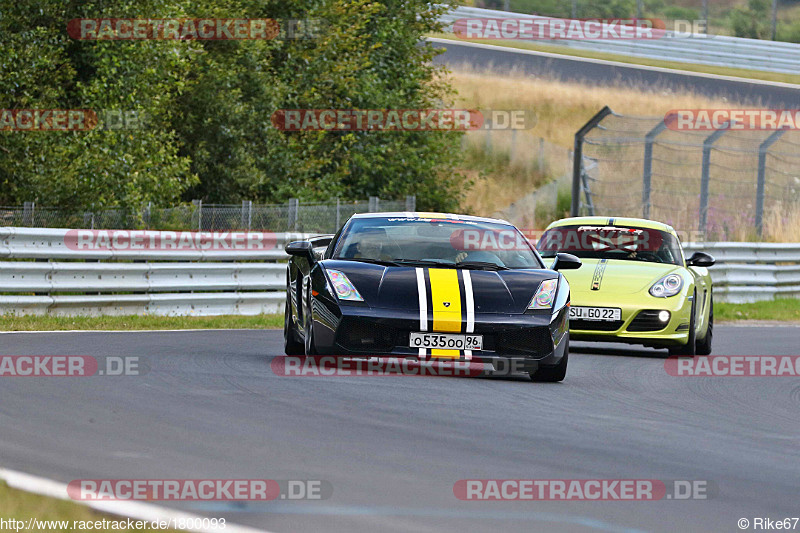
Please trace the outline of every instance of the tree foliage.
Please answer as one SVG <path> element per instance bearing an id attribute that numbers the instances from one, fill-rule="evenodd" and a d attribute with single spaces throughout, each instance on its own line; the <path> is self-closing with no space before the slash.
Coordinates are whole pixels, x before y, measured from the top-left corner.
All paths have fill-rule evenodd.
<path id="1" fill-rule="evenodd" d="M 441 107 L 449 105 L 453 93 L 432 61 L 436 51 L 420 41 L 423 34 L 437 29 L 442 6 L 419 0 L 176 0 L 130 0 L 74 2 L 67 0 L 0 0 L 0 109 L 57 109 L 136 110 L 145 117 L 145 128 L 80 132 L 0 132 L 0 206 L 34 200 L 40 204 L 70 207 L 138 207 L 148 201 L 160 206 L 194 198 L 217 203 L 237 202 L 245 198 L 264 202 L 283 201 L 291 196 L 313 201 L 332 198 L 397 197 L 417 193 L 420 208 L 457 208 L 462 180 L 452 172 L 461 136 L 450 132 L 282 132 L 271 127 L 270 116 L 279 109 L 392 109 Z M 319 20 L 324 22 L 319 38 L 227 41 L 79 41 L 66 35 L 67 20 L 82 18 L 261 18 Z"/>

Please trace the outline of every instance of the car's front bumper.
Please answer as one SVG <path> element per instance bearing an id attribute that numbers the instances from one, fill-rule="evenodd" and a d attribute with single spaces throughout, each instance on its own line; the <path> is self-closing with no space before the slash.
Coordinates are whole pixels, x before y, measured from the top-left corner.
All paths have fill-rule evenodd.
<path id="1" fill-rule="evenodd" d="M 469 352 L 454 350 L 421 350 L 410 346 L 410 332 L 420 332 L 419 310 L 402 310 L 353 305 L 336 306 L 317 301 L 313 313 L 315 350 L 320 354 L 344 357 L 397 357 L 406 359 L 468 361 L 490 364 L 499 371 L 534 372 L 541 366 L 555 366 L 560 362 L 566 351 L 569 337 L 566 322 L 567 311 L 566 307 L 553 318 L 548 310 L 544 313 L 511 315 L 507 314 L 475 313 L 473 334 L 483 335 L 483 349 Z M 463 323 L 461 332 L 440 332 L 464 334 L 465 327 Z"/>
<path id="2" fill-rule="evenodd" d="M 678 295 L 668 298 L 643 297 L 635 303 L 618 303 L 593 296 L 573 295 L 572 306 L 617 308 L 621 309 L 621 320 L 612 322 L 581 320 L 570 320 L 570 336 L 572 340 L 585 341 L 618 342 L 643 345 L 653 347 L 666 347 L 684 345 L 688 341 L 692 302 L 691 296 Z M 668 311 L 670 315 L 668 322 L 661 322 L 655 318 L 659 311 Z"/>

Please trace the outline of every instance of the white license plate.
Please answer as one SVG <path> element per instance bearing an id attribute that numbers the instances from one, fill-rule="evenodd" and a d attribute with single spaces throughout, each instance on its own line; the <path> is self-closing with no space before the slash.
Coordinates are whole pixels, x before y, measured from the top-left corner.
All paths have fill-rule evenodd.
<path id="1" fill-rule="evenodd" d="M 571 306 L 570 308 L 569 315 L 570 319 L 592 320 L 601 321 L 617 321 L 621 320 L 621 309 L 617 308 L 587 307 L 581 307 Z"/>
<path id="2" fill-rule="evenodd" d="M 462 350 L 482 350 L 482 335 L 469 335 L 434 333 L 412 333 L 410 335 L 410 347 L 415 348 L 432 348 Z"/>

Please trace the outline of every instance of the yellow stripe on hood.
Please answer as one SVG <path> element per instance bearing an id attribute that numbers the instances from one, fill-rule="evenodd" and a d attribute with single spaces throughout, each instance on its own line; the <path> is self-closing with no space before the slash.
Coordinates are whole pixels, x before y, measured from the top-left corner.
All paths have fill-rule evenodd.
<path id="1" fill-rule="evenodd" d="M 459 284 L 457 269 L 428 269 L 431 288 L 431 297 L 433 317 L 432 332 L 460 333 L 462 328 L 461 290 Z M 460 350 L 431 349 L 431 356 L 459 358 Z"/>

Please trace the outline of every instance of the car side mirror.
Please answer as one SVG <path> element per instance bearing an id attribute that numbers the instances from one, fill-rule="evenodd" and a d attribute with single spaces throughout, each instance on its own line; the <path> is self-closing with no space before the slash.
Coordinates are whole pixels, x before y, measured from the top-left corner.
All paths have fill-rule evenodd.
<path id="1" fill-rule="evenodd" d="M 715 265 L 715 258 L 711 255 L 707 253 L 703 252 L 695 252 L 687 261 L 687 266 L 705 267 L 709 267 Z"/>
<path id="2" fill-rule="evenodd" d="M 579 269 L 582 265 L 582 261 L 574 255 L 567 253 L 557 253 L 554 261 L 551 267 L 551 270 L 566 270 Z"/>
<path id="3" fill-rule="evenodd" d="M 308 241 L 294 241 L 289 243 L 285 247 L 285 251 L 288 255 L 306 258 L 310 264 L 314 262 L 313 244 Z"/>

